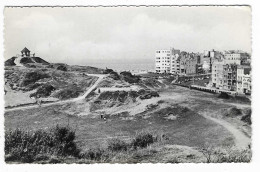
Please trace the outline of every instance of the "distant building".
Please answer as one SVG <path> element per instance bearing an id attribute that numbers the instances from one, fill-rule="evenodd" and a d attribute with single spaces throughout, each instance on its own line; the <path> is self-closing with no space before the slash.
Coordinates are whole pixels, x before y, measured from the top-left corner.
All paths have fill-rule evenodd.
<path id="1" fill-rule="evenodd" d="M 155 54 L 155 67 L 156 73 L 170 73 L 171 69 L 171 54 L 170 50 L 157 50 Z"/>
<path id="2" fill-rule="evenodd" d="M 30 50 L 29 50 L 25 47 L 21 52 L 21 56 L 24 57 L 30 57 Z"/>
<path id="3" fill-rule="evenodd" d="M 251 93 L 251 68 L 248 64 L 247 66 L 245 65 L 239 65 L 237 68 L 237 92 L 240 93 Z"/>
<path id="4" fill-rule="evenodd" d="M 241 65 L 242 63 L 246 63 L 248 61 L 249 57 L 250 56 L 246 53 L 238 52 L 230 51 L 232 52 L 226 52 L 224 56 L 225 63 L 228 64 L 234 64 Z"/>
<path id="5" fill-rule="evenodd" d="M 180 50 L 175 50 L 173 47 L 171 50 L 171 68 L 170 73 L 175 74 L 179 74 L 180 72 L 180 57 L 181 59 L 180 54 Z"/>
<path id="6" fill-rule="evenodd" d="M 185 68 L 184 66 L 185 71 L 184 69 L 185 74 L 189 75 L 190 74 L 194 74 L 198 73 L 199 61 L 200 61 L 199 57 L 200 58 L 197 54 L 191 53 L 193 54 L 189 54 L 188 57 L 185 62 Z"/>
<path id="7" fill-rule="evenodd" d="M 237 81 L 236 83 L 237 77 L 237 65 L 235 64 L 226 64 L 224 65 L 223 66 L 223 85 L 222 89 L 226 90 L 235 91 L 236 91 L 236 89 Z"/>
<path id="8" fill-rule="evenodd" d="M 224 77 L 224 65 L 225 65 L 224 61 L 215 61 L 212 66 L 212 87 L 219 88 L 219 89 L 223 89 Z"/>

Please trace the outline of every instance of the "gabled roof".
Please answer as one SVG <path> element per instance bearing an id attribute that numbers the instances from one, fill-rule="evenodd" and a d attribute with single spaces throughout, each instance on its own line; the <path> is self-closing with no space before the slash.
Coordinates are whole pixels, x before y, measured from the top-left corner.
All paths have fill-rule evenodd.
<path id="1" fill-rule="evenodd" d="M 30 52 L 26 47 L 20 52 Z"/>

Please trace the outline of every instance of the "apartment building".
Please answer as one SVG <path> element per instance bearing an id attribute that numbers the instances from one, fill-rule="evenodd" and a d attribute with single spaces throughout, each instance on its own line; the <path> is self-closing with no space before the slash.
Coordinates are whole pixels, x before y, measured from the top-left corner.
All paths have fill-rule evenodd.
<path id="1" fill-rule="evenodd" d="M 170 50 L 157 50 L 155 54 L 155 69 L 156 73 L 170 73 L 171 69 L 171 54 Z"/>
<path id="2" fill-rule="evenodd" d="M 223 89 L 224 79 L 224 65 L 225 65 L 224 61 L 214 61 L 214 63 L 212 65 L 212 87 L 218 88 L 219 89 Z"/>
<path id="3" fill-rule="evenodd" d="M 189 75 L 190 74 L 194 74 L 198 73 L 199 69 L 198 66 L 199 68 L 200 60 L 200 56 L 197 54 L 191 53 L 193 54 L 189 54 L 188 57 L 185 62 L 185 74 Z"/>
<path id="4" fill-rule="evenodd" d="M 223 65 L 223 88 L 221 88 L 225 90 L 236 91 L 237 81 L 237 65 L 235 64 L 227 64 Z"/>
<path id="5" fill-rule="evenodd" d="M 241 65 L 237 66 L 237 92 L 242 94 L 245 93 L 249 93 L 250 95 L 251 91 L 251 67 L 248 65 Z"/>
<path id="6" fill-rule="evenodd" d="M 180 72 L 180 50 L 175 50 L 173 47 L 171 50 L 171 68 L 170 73 L 175 74 L 181 73 Z"/>
<path id="7" fill-rule="evenodd" d="M 224 57 L 225 63 L 230 64 L 235 64 L 239 65 L 244 64 L 249 64 L 250 62 L 250 55 L 247 53 L 242 52 L 238 51 L 229 51 L 225 53 Z"/>

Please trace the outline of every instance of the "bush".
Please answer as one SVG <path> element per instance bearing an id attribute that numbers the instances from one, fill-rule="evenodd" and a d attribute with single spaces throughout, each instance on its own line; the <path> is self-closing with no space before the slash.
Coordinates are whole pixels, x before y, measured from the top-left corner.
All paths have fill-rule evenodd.
<path id="1" fill-rule="evenodd" d="M 120 80 L 120 75 L 119 77 L 118 73 L 113 71 L 114 72 L 110 72 L 110 77 L 114 79 L 115 80 Z"/>
<path id="2" fill-rule="evenodd" d="M 42 86 L 38 88 L 36 92 L 31 94 L 30 97 L 38 97 L 36 98 L 43 97 L 47 97 L 51 95 L 51 92 L 55 90 L 55 87 L 51 86 L 53 85 L 45 84 L 47 85 L 42 85 Z"/>
<path id="3" fill-rule="evenodd" d="M 62 65 L 61 65 L 57 67 L 57 70 L 66 71 L 67 71 L 67 67 Z"/>
<path id="4" fill-rule="evenodd" d="M 250 125 L 252 124 L 251 117 L 251 113 L 249 114 L 245 114 L 247 115 L 242 116 L 241 120 Z"/>
<path id="5" fill-rule="evenodd" d="M 156 141 L 156 137 L 155 139 L 152 134 L 147 132 L 142 132 L 138 134 L 137 134 L 135 138 L 132 140 L 131 145 L 132 146 L 136 149 L 136 148 L 141 147 L 139 148 L 144 148 L 153 143 Z"/>
<path id="6" fill-rule="evenodd" d="M 20 62 L 20 63 L 25 64 L 30 63 L 34 63 L 31 58 L 27 57 L 25 57 L 21 59 Z"/>
<path id="7" fill-rule="evenodd" d="M 82 155 L 80 155 L 84 158 L 92 160 L 99 161 L 104 157 L 106 156 L 105 150 L 100 148 L 93 148 L 95 149 L 90 149 Z"/>
<path id="8" fill-rule="evenodd" d="M 103 72 L 103 74 L 109 74 L 115 71 L 111 70 L 113 69 L 106 68 Z"/>
<path id="9" fill-rule="evenodd" d="M 42 79 L 51 77 L 49 75 L 39 71 L 32 71 L 34 72 L 30 72 L 26 73 L 21 83 L 20 82 L 20 86 L 26 86 L 30 84 L 34 83 L 39 80 Z"/>
<path id="10" fill-rule="evenodd" d="M 125 71 L 121 72 L 120 74 L 125 81 L 129 83 L 138 83 L 140 81 L 140 77 L 138 76 L 133 75 L 129 72 Z"/>
<path id="11" fill-rule="evenodd" d="M 218 97 L 219 98 L 225 99 L 229 99 L 230 97 L 227 93 L 221 92 Z"/>
<path id="12" fill-rule="evenodd" d="M 117 139 L 114 139 L 108 140 L 108 150 L 115 151 L 126 151 L 128 146 L 128 144 L 126 142 L 116 138 Z"/>
<path id="13" fill-rule="evenodd" d="M 149 92 L 145 94 L 140 96 L 140 99 L 149 99 L 153 97 L 159 97 L 159 94 L 157 92 L 153 91 L 152 91 L 150 92 Z"/>
<path id="14" fill-rule="evenodd" d="M 68 88 L 64 89 L 55 94 L 54 97 L 58 98 L 62 100 L 73 98 L 75 98 L 79 96 L 82 91 L 78 90 L 74 88 L 75 89 L 71 88 Z"/>
<path id="15" fill-rule="evenodd" d="M 234 107 L 230 109 L 229 109 L 226 115 L 226 116 L 230 117 L 234 117 L 242 115 L 242 114 L 241 110 Z"/>
<path id="16" fill-rule="evenodd" d="M 5 66 L 15 66 L 16 64 L 14 62 L 17 57 L 13 57 L 5 61 Z"/>
<path id="17" fill-rule="evenodd" d="M 75 136 L 75 132 L 70 129 L 72 128 L 66 127 L 61 127 L 57 125 L 57 126 L 48 131 L 39 130 L 32 132 L 25 131 L 18 129 L 12 131 L 6 132 L 5 137 L 5 147 L 6 161 L 19 161 L 28 163 L 33 162 L 42 158 L 47 159 L 47 157 L 39 157 L 39 155 L 48 155 L 49 157 L 53 155 L 56 156 L 71 156 L 78 157 L 80 151 L 77 147 L 76 143 L 74 142 Z"/>

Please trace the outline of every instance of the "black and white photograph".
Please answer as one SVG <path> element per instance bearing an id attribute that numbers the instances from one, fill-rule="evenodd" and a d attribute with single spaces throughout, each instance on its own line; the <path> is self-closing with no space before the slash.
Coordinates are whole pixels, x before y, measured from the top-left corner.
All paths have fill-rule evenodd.
<path id="1" fill-rule="evenodd" d="M 3 55 L 4 81 L 3 87 L 4 103 L 4 160 L 6 164 L 132 164 L 161 163 L 165 164 L 192 163 L 250 163 L 252 159 L 252 124 L 256 122 L 251 118 L 252 108 L 252 96 L 255 90 L 252 84 L 252 17 L 250 5 L 215 6 L 211 5 L 184 6 L 101 6 L 97 7 L 85 6 L 72 7 L 8 6 L 4 7 L 4 51 Z"/>

